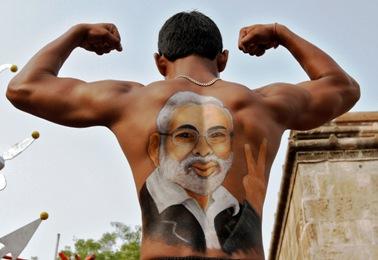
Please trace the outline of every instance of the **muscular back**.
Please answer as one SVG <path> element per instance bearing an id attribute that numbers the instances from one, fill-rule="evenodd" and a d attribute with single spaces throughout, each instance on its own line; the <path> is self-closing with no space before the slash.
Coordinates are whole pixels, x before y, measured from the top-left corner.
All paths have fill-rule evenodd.
<path id="1" fill-rule="evenodd" d="M 143 246 L 143 254 L 149 257 L 157 257 L 166 250 L 148 250 L 152 246 L 166 246 L 172 256 L 195 255 L 214 256 L 230 258 L 235 255 L 248 258 L 256 254 L 262 256 L 261 215 L 271 165 L 278 148 L 281 136 L 284 129 L 274 118 L 274 113 L 265 101 L 263 95 L 244 86 L 235 83 L 220 81 L 209 87 L 201 87 L 183 79 L 154 82 L 148 86 L 135 89 L 131 95 L 134 101 L 127 105 L 124 117 L 112 128 L 131 166 L 142 207 L 144 235 Z M 236 246 L 221 245 L 211 240 L 217 238 L 206 238 L 200 243 L 191 237 L 199 239 L 204 232 L 209 232 L 206 225 L 197 225 L 201 221 L 206 222 L 206 214 L 212 222 L 211 212 L 207 212 L 215 202 L 221 210 L 232 211 L 225 201 L 212 201 L 213 191 L 219 191 L 219 187 L 224 188 L 229 196 L 238 202 L 239 211 L 232 212 L 231 217 L 226 222 L 235 223 L 230 226 L 237 233 L 222 234 L 218 229 L 218 235 L 225 241 L 232 237 L 233 241 L 244 241 Z M 174 96 L 187 100 L 173 108 L 173 112 L 167 115 L 168 132 L 172 132 L 183 126 L 188 127 L 188 132 L 182 129 L 181 137 L 156 135 L 158 131 L 157 119 L 166 103 Z M 179 198 L 159 211 L 151 193 L 154 192 L 180 197 L 181 192 L 188 194 L 186 199 L 204 213 L 196 218 Z M 176 174 L 172 162 L 168 168 L 162 164 L 170 163 L 162 159 L 163 154 L 178 163 L 193 155 L 201 162 L 195 161 L 184 168 L 183 176 L 179 181 L 170 175 Z M 191 141 L 191 133 L 208 134 L 207 138 L 201 137 L 177 156 L 177 150 Z M 218 157 L 218 160 L 226 160 L 232 154 L 229 167 L 222 170 L 219 164 L 205 158 L 212 155 Z M 248 215 L 243 212 L 250 212 L 252 229 L 247 232 L 238 233 L 238 229 L 246 225 L 242 219 Z M 207 186 L 216 185 L 207 192 L 191 187 L 192 182 L 196 183 L 196 178 L 200 179 L 200 185 Z M 161 177 L 157 190 L 152 183 L 149 192 L 147 183 L 155 176 Z M 177 223 L 177 228 L 182 234 L 170 234 L 166 231 L 173 222 Z M 222 106 L 213 105 L 212 100 L 200 103 L 192 98 L 211 97 Z M 224 114 L 222 110 L 229 111 L 230 118 L 222 121 Z M 170 200 L 173 198 L 157 195 L 156 200 Z M 211 183 L 217 175 L 225 175 L 214 184 Z M 219 133 L 213 132 L 212 127 L 219 127 Z M 169 191 L 173 182 L 176 193 Z M 154 150 L 158 150 L 160 156 L 154 155 Z M 218 136 L 227 133 L 230 137 Z M 158 143 L 158 148 L 154 147 L 154 142 Z M 222 138 L 231 140 L 222 142 Z M 174 171 L 168 174 L 163 171 Z M 186 179 L 189 174 L 194 176 Z M 180 223 L 185 218 L 186 222 Z M 154 141 L 154 137 L 160 140 Z"/>
<path id="2" fill-rule="evenodd" d="M 241 29 L 239 39 L 239 49 L 252 56 L 262 56 L 267 49 L 281 45 L 291 53 L 309 76 L 309 80 L 296 84 L 276 83 L 254 90 L 241 85 L 220 80 L 208 87 L 200 87 L 189 80 L 176 77 L 183 74 L 204 82 L 216 78 L 226 65 L 228 53 L 225 49 L 213 59 L 190 55 L 171 61 L 163 55 L 155 54 L 155 60 L 159 71 L 166 79 L 146 86 L 134 82 L 109 80 L 93 82 L 85 82 L 78 79 L 57 77 L 61 66 L 75 48 L 80 47 L 101 55 L 112 50 L 122 51 L 118 30 L 113 24 L 78 24 L 39 51 L 10 83 L 7 90 L 7 98 L 19 109 L 62 125 L 81 127 L 100 125 L 110 128 L 116 136 L 132 169 L 141 207 L 143 224 L 142 259 L 185 259 L 180 257 L 193 257 L 189 259 L 250 259 L 264 259 L 261 230 L 262 211 L 271 165 L 278 148 L 283 131 L 287 129 L 309 129 L 318 126 L 350 109 L 359 98 L 359 86 L 334 60 L 321 50 L 292 32 L 286 26 L 275 24 L 249 26 Z"/>

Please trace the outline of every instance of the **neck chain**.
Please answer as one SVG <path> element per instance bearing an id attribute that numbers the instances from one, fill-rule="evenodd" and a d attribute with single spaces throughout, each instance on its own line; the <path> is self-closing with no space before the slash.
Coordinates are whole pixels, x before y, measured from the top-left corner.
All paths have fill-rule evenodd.
<path id="1" fill-rule="evenodd" d="M 186 79 L 195 84 L 202 87 L 207 87 L 212 85 L 217 81 L 221 79 L 217 77 L 207 82 L 201 82 L 194 79 L 186 75 L 181 74 L 181 75 L 176 76 L 175 79 L 179 78 L 183 78 Z"/>

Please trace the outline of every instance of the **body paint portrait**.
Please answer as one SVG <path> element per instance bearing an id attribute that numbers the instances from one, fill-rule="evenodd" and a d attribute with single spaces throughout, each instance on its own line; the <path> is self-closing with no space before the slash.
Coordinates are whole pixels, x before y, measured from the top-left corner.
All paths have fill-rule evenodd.
<path id="1" fill-rule="evenodd" d="M 219 99 L 209 96 L 202 96 L 192 92 L 178 92 L 170 97 L 159 113 L 157 119 L 157 131 L 149 136 L 148 153 L 156 168 L 147 179 L 140 192 L 140 200 L 142 209 L 144 234 L 150 239 L 163 241 L 168 244 L 186 246 L 197 252 L 204 252 L 208 249 L 217 249 L 230 254 L 239 250 L 246 252 L 252 248 L 261 245 L 261 220 L 259 215 L 246 200 L 240 202 L 222 185 L 233 163 L 233 149 L 234 129 L 232 115 Z M 249 184 L 250 180 L 246 180 L 244 184 Z"/>

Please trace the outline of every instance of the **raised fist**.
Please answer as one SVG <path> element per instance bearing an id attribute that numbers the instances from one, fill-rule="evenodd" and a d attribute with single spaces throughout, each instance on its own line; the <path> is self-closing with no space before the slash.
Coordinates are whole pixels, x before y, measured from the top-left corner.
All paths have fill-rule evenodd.
<path id="1" fill-rule="evenodd" d="M 101 23 L 97 24 L 83 24 L 77 25 L 80 27 L 80 31 L 83 32 L 83 37 L 79 45 L 81 47 L 89 51 L 94 52 L 99 55 L 106 53 L 108 53 L 113 50 L 122 51 L 121 40 L 117 27 L 113 24 L 107 23 Z"/>
<path id="2" fill-rule="evenodd" d="M 260 24 L 250 26 L 242 28 L 240 31 L 239 37 L 238 46 L 240 50 L 253 56 L 262 56 L 265 52 L 267 50 L 273 47 L 277 48 L 279 44 L 278 39 L 276 28 L 278 24 L 265 24 L 264 25 Z"/>

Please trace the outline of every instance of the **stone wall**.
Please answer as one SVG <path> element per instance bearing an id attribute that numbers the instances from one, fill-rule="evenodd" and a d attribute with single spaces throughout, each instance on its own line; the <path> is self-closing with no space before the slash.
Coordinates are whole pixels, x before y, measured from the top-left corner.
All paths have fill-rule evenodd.
<path id="1" fill-rule="evenodd" d="M 269 259 L 293 260 L 298 259 L 344 259 L 359 259 L 363 260 L 378 259 L 378 113 L 349 113 L 319 128 L 309 131 L 301 132 L 291 131 L 280 197 L 275 226 L 273 233 Z"/>

